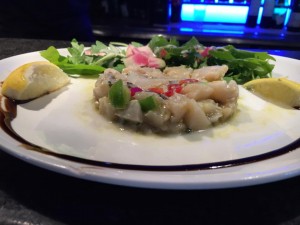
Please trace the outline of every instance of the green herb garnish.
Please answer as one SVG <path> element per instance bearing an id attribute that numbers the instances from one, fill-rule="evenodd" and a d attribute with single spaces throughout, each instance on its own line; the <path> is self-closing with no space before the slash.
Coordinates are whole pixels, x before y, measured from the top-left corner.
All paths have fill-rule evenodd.
<path id="1" fill-rule="evenodd" d="M 139 101 L 141 108 L 144 113 L 149 111 L 152 110 L 156 109 L 158 105 L 155 98 L 153 97 L 155 96 L 149 96 L 143 99 L 140 99 Z"/>
<path id="2" fill-rule="evenodd" d="M 210 57 L 208 57 L 207 61 L 207 65 L 219 65 L 226 64 L 229 68 L 228 72 L 225 74 L 226 79 L 231 79 L 235 80 L 239 84 L 243 84 L 251 80 L 261 78 L 266 78 L 271 77 L 271 75 L 274 65 L 269 63 L 269 59 L 275 61 L 275 58 L 274 58 L 265 52 L 254 52 L 236 49 L 234 46 L 230 45 L 221 48 L 217 48 L 209 52 Z"/>
<path id="3" fill-rule="evenodd" d="M 74 63 L 76 57 L 72 58 L 72 60 L 68 59 L 68 57 L 62 56 L 55 47 L 51 46 L 48 49 L 41 52 L 41 56 L 48 60 L 50 62 L 56 65 L 61 68 L 64 72 L 71 75 L 75 74 L 84 75 L 93 75 L 98 74 L 104 71 L 105 68 L 101 66 L 83 63 Z"/>
<path id="4" fill-rule="evenodd" d="M 271 77 L 271 75 L 274 65 L 269 63 L 270 60 L 275 61 L 274 57 L 265 52 L 255 52 L 236 49 L 234 46 L 230 45 L 223 47 L 206 47 L 199 43 L 197 39 L 193 37 L 188 41 L 181 45 L 173 37 L 169 40 L 162 36 L 154 36 L 148 44 L 157 56 L 163 58 L 165 61 L 167 66 L 175 66 L 184 65 L 196 69 L 204 66 L 221 65 L 225 64 L 230 68 L 223 79 L 234 80 L 239 84 L 245 83 L 253 79 Z"/>
<path id="5" fill-rule="evenodd" d="M 119 80 L 113 84 L 110 89 L 108 95 L 110 101 L 113 106 L 114 107 L 118 109 L 125 109 L 129 103 L 130 99 L 130 91 L 128 87 L 124 85 L 122 80 Z"/>
<path id="6" fill-rule="evenodd" d="M 254 79 L 271 77 L 274 65 L 269 63 L 276 60 L 266 52 L 254 52 L 237 49 L 233 46 L 229 45 L 222 47 L 208 47 L 203 45 L 194 37 L 181 45 L 175 38 L 168 39 L 160 35 L 157 35 L 152 37 L 148 44 L 156 56 L 163 59 L 167 66 L 177 66 L 184 65 L 196 69 L 204 66 L 221 65 L 226 64 L 229 68 L 224 78 L 226 80 L 235 80 L 238 84 L 242 84 Z M 86 49 L 83 44 L 79 44 L 74 38 L 71 42 L 71 47 L 68 48 L 69 56 L 62 56 L 56 48 L 52 46 L 41 52 L 41 56 L 63 69 L 67 74 L 88 75 L 97 75 L 101 73 L 107 68 L 113 68 L 121 72 L 124 67 L 123 59 L 126 57 L 126 48 L 128 44 L 116 42 L 111 42 L 107 45 L 97 40 L 88 50 L 89 54 L 85 51 Z M 132 46 L 139 47 L 144 46 L 136 42 L 131 42 Z"/>
<path id="7" fill-rule="evenodd" d="M 127 46 L 126 44 L 113 42 L 108 45 L 108 46 L 98 40 L 89 50 L 91 54 L 86 54 L 85 50 L 87 50 L 83 44 L 79 44 L 75 38 L 71 42 L 71 47 L 67 48 L 69 55 L 65 56 L 61 55 L 55 47 L 51 46 L 46 50 L 45 50 L 40 53 L 42 57 L 61 68 L 66 73 L 71 75 L 75 74 L 80 75 L 98 75 L 103 72 L 107 68 L 114 68 L 121 71 L 124 67 L 122 60 L 125 56 L 125 52 L 124 48 L 119 48 L 119 46 Z"/>

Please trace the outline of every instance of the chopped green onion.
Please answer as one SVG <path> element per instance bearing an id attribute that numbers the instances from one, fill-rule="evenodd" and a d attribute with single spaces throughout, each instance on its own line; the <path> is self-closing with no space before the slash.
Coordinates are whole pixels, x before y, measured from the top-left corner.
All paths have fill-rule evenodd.
<path id="1" fill-rule="evenodd" d="M 119 80 L 113 84 L 110 89 L 108 94 L 109 98 L 110 101 L 113 106 L 118 109 L 125 109 L 129 103 L 130 99 L 130 92 L 128 87 L 124 85 L 123 84 L 122 80 Z"/>
<path id="2" fill-rule="evenodd" d="M 158 106 L 158 105 L 154 96 L 149 96 L 143 99 L 139 100 L 140 105 L 143 112 L 148 112 L 148 111 L 156 109 Z"/>

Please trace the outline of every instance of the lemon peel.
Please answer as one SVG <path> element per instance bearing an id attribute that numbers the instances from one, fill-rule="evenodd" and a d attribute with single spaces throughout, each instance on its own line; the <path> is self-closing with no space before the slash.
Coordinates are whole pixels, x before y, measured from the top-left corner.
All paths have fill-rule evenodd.
<path id="1" fill-rule="evenodd" d="M 41 96 L 59 89 L 64 86 L 70 82 L 69 76 L 65 73 L 58 67 L 50 62 L 42 61 L 35 61 L 23 65 L 17 68 L 9 74 L 7 78 L 3 82 L 1 91 L 2 95 L 15 100 L 29 100 L 37 98 Z"/>
<path id="2" fill-rule="evenodd" d="M 287 107 L 300 108 L 300 84 L 296 82 L 283 77 L 281 78 L 265 78 L 253 80 L 246 83 L 243 86 L 248 90 L 262 98 L 269 101 L 282 106 Z"/>

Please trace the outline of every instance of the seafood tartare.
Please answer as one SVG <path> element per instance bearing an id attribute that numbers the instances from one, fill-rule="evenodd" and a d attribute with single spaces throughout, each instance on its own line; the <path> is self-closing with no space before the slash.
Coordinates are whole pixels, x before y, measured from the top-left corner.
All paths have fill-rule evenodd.
<path id="1" fill-rule="evenodd" d="M 147 131 L 169 133 L 187 132 L 207 129 L 213 125 L 225 121 L 231 117 L 236 111 L 239 92 L 237 83 L 233 80 L 227 82 L 223 78 L 228 69 L 227 65 L 202 67 L 198 69 L 188 68 L 184 66 L 167 67 L 163 70 L 154 68 L 133 66 L 125 68 L 122 72 L 112 69 L 107 69 L 101 74 L 96 82 L 94 90 L 93 89 L 96 107 L 103 116 L 112 121 L 118 121 L 142 131 Z"/>

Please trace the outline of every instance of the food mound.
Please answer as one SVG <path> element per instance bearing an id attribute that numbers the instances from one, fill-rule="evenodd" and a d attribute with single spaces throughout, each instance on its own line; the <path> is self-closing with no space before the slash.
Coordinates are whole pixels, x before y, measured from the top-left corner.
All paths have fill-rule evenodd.
<path id="1" fill-rule="evenodd" d="M 238 86 L 234 80 L 227 82 L 223 78 L 229 67 L 223 64 L 222 66 L 210 66 L 197 69 L 186 68 L 185 66 L 167 67 L 162 71 L 158 69 L 145 67 L 126 67 L 121 73 L 113 69 L 107 69 L 99 77 L 95 84 L 94 93 L 96 107 L 102 115 L 112 121 L 118 121 L 142 131 L 149 131 L 157 133 L 174 133 L 196 131 L 206 129 L 216 124 L 227 120 L 233 115 L 237 108 L 238 90 Z"/>

